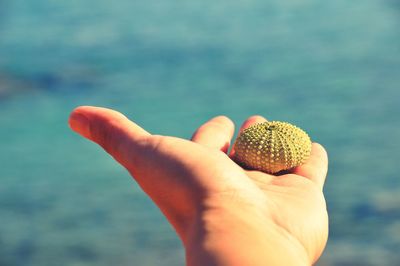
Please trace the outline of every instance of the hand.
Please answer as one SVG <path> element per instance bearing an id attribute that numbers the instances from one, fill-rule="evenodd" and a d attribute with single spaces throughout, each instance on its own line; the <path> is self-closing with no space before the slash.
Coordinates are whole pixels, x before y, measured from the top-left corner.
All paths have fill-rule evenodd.
<path id="1" fill-rule="evenodd" d="M 185 248 L 187 265 L 310 265 L 318 259 L 326 244 L 328 233 L 328 218 L 322 189 L 327 172 L 327 154 L 321 145 L 313 143 L 311 155 L 307 163 L 294 169 L 291 173 L 279 176 L 275 176 L 257 171 L 244 170 L 231 159 L 234 151 L 228 157 L 227 153 L 234 131 L 234 124 L 224 116 L 215 117 L 201 126 L 194 134 L 191 141 L 168 136 L 152 135 L 119 113 L 108 109 L 88 106 L 78 108 L 73 111 L 69 120 L 71 128 L 83 136 L 99 144 L 122 165 L 128 170 L 143 190 L 157 205 L 172 225 L 181 239 Z M 267 121 L 259 116 L 254 116 L 247 119 L 242 126 L 241 130 L 255 123 Z"/>

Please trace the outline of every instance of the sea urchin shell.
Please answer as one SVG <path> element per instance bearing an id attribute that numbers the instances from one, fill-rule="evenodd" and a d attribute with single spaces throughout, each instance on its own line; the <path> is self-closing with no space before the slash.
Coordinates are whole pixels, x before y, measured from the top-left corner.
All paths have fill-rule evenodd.
<path id="1" fill-rule="evenodd" d="M 311 150 L 311 141 L 306 132 L 299 128 L 286 122 L 273 121 L 269 122 L 259 123 L 251 126 L 243 131 L 238 137 L 234 145 L 235 154 L 234 155 L 234 160 L 245 168 L 250 169 L 259 170 L 264 172 L 273 174 L 283 170 L 287 170 L 302 164 L 309 158 Z"/>

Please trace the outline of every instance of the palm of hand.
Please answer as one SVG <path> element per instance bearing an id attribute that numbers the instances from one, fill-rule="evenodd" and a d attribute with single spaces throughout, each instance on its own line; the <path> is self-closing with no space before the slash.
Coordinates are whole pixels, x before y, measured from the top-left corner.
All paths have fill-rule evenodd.
<path id="1" fill-rule="evenodd" d="M 256 171 L 247 171 L 238 166 L 226 153 L 233 134 L 233 124 L 224 117 L 218 117 L 209 121 L 199 128 L 190 141 L 177 138 L 151 135 L 147 132 L 117 112 L 101 108 L 81 107 L 73 112 L 70 119 L 71 127 L 80 134 L 99 144 L 129 171 L 141 187 L 153 200 L 172 224 L 184 242 L 187 241 L 187 228 L 193 224 L 195 219 L 217 204 L 234 204 L 241 207 L 245 213 L 247 208 L 256 209 L 262 213 L 258 226 L 263 226 L 265 221 L 275 224 L 283 238 L 289 238 L 305 251 L 312 262 L 318 259 L 326 243 L 328 230 L 328 223 L 325 202 L 322 192 L 322 187 L 327 169 L 327 160 L 325 150 L 319 145 L 314 143 L 310 160 L 305 165 L 296 168 L 291 174 L 275 176 Z M 242 130 L 255 122 L 262 122 L 266 119 L 257 116 L 249 118 L 243 125 Z"/>
<path id="2" fill-rule="evenodd" d="M 328 233 L 328 219 L 324 197 L 322 192 L 322 188 L 319 184 L 300 174 L 309 174 L 306 169 L 302 168 L 295 169 L 296 174 L 287 174 L 279 176 L 275 176 L 258 171 L 243 170 L 229 157 L 223 152 L 209 149 L 208 153 L 202 154 L 204 165 L 199 167 L 206 170 L 203 174 L 189 177 L 195 180 L 204 187 L 207 192 L 213 194 L 208 197 L 218 197 L 228 201 L 239 206 L 243 201 L 246 205 L 254 206 L 259 209 L 264 211 L 264 218 L 270 219 L 280 230 L 283 237 L 292 239 L 299 242 L 308 255 L 311 261 L 315 262 L 321 254 L 326 244 Z M 197 154 L 194 151 L 188 152 L 194 148 L 191 143 L 186 143 L 188 154 Z M 198 155 L 188 157 L 198 162 Z M 314 144 L 314 156 L 319 147 Z M 210 179 L 210 176 L 219 177 Z"/>
<path id="3" fill-rule="evenodd" d="M 292 236 L 303 246 L 312 262 L 316 261 L 322 253 L 327 241 L 328 233 L 328 218 L 325 201 L 322 191 L 316 184 L 307 179 L 302 176 L 291 174 L 287 174 L 279 177 L 268 177 L 269 181 L 261 183 L 257 179 L 256 181 L 259 185 L 260 189 L 264 192 L 266 199 L 265 201 L 271 211 L 270 215 L 278 227 L 282 228 L 282 233 Z"/>

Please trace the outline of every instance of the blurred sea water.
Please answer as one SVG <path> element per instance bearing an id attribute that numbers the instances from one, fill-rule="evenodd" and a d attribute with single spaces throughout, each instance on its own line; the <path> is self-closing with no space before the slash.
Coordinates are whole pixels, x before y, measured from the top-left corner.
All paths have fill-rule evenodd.
<path id="1" fill-rule="evenodd" d="M 215 115 L 224 114 L 233 119 L 238 126 L 247 116 L 261 114 L 272 120 L 282 120 L 292 122 L 309 132 L 313 140 L 323 144 L 329 152 L 330 168 L 325 190 L 330 217 L 330 237 L 327 248 L 318 265 L 400 265 L 400 179 L 397 168 L 400 155 L 400 2 L 393 0 L 320 1 L 312 0 L 278 1 L 247 0 L 243 1 L 137 1 L 73 0 L 69 1 L 41 0 L 34 1 L 0 0 L 0 265 L 20 266 L 83 265 L 184 265 L 184 253 L 178 238 L 158 210 L 123 169 L 96 146 L 73 134 L 66 125 L 69 113 L 76 105 L 98 105 L 117 109 L 151 132 L 189 138 L 198 125 Z"/>

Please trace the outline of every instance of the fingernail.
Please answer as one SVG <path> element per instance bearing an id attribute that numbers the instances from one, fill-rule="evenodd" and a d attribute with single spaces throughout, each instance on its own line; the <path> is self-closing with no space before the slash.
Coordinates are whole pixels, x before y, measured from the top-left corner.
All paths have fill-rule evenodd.
<path id="1" fill-rule="evenodd" d="M 70 116 L 69 120 L 69 124 L 72 129 L 73 130 L 78 133 L 84 136 L 85 137 L 89 137 L 90 133 L 89 126 L 90 126 L 89 121 L 89 119 L 82 114 L 77 112 L 73 112 Z"/>

